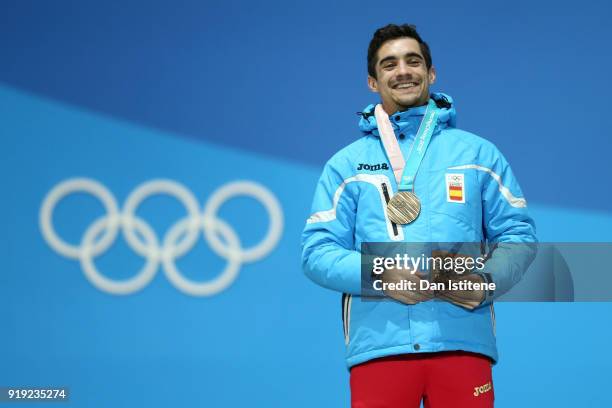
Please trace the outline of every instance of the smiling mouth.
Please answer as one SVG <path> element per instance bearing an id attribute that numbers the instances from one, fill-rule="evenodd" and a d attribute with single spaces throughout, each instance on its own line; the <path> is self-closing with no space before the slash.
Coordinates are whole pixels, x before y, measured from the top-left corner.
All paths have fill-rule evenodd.
<path id="1" fill-rule="evenodd" d="M 417 87 L 419 85 L 415 82 L 407 82 L 405 83 L 401 83 L 394 86 L 393 85 L 393 89 L 409 89 Z"/>

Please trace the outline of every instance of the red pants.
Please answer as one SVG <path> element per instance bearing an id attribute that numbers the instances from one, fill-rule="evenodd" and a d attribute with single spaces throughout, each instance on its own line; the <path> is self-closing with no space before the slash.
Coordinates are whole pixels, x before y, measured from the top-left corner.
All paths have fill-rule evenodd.
<path id="1" fill-rule="evenodd" d="M 425 408 L 491 408 L 494 404 L 494 393 L 492 385 L 491 361 L 486 357 L 478 354 L 457 351 L 452 352 L 408 354 L 386 357 L 374 360 L 352 367 L 350 372 L 351 402 L 352 408 L 419 408 L 422 399 Z"/>

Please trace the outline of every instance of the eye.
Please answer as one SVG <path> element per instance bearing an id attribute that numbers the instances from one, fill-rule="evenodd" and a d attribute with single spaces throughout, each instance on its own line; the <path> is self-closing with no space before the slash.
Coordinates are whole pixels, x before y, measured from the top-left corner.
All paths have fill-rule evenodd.
<path id="1" fill-rule="evenodd" d="M 383 69 L 388 70 L 394 68 L 396 64 L 394 63 L 386 63 L 383 65 Z"/>
<path id="2" fill-rule="evenodd" d="M 419 59 L 412 59 L 408 61 L 408 64 L 415 67 L 421 65 L 421 60 Z"/>

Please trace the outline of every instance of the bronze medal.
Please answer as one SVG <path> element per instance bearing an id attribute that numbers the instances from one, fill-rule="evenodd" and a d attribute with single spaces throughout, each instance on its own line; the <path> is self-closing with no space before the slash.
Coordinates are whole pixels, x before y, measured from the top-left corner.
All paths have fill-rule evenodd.
<path id="1" fill-rule="evenodd" d="M 389 219 L 394 223 L 403 225 L 413 222 L 419 215 L 421 209 L 421 205 L 419 199 L 413 192 L 407 191 L 400 191 L 391 198 L 387 205 L 387 211 Z"/>

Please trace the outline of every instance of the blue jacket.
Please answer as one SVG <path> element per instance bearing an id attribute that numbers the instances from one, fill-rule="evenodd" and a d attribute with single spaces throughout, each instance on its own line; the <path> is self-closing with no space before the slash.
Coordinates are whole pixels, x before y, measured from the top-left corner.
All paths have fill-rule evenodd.
<path id="1" fill-rule="evenodd" d="M 361 301 L 361 255 L 359 250 L 363 242 L 485 242 L 490 243 L 535 242 L 535 224 L 528 214 L 526 201 L 508 163 L 493 144 L 473 134 L 455 128 L 455 109 L 451 98 L 443 94 L 431 94 L 440 110 L 437 126 L 415 179 L 414 190 L 421 201 L 421 214 L 409 225 L 396 225 L 388 220 L 385 205 L 397 190 L 397 184 L 380 140 L 372 104 L 363 111 L 359 126 L 364 136 L 335 154 L 326 164 L 316 187 L 311 213 L 302 236 L 302 263 L 305 274 L 319 285 L 342 293 L 342 312 L 348 367 L 385 355 L 462 350 L 483 354 L 497 361 L 494 314 L 492 300 L 516 284 L 532 258 L 521 262 L 509 262 L 493 256 L 484 268 L 496 264 L 491 274 L 497 290 L 478 307 L 471 311 L 437 299 L 412 305 L 391 301 Z M 403 153 L 406 158 L 426 107 L 416 107 L 389 116 Z M 463 190 L 459 201 L 449 199 L 446 176 L 463 174 Z"/>

